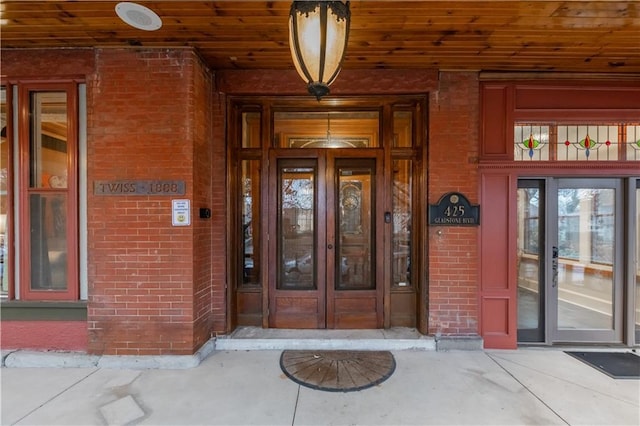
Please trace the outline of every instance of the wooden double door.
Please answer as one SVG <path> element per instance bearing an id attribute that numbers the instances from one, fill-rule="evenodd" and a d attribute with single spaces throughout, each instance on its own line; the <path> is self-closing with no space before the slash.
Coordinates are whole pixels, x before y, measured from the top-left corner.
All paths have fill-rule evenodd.
<path id="1" fill-rule="evenodd" d="M 381 209 L 384 204 L 383 165 L 382 149 L 272 149 L 269 158 L 269 195 L 267 272 L 268 280 L 268 324 L 274 328 L 381 328 L 383 324 L 383 296 L 381 266 L 383 262 L 383 230 L 386 215 Z"/>

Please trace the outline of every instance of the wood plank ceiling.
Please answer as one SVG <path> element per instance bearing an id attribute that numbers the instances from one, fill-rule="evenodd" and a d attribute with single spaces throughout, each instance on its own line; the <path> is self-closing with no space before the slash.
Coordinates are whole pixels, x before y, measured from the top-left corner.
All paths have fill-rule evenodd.
<path id="1" fill-rule="evenodd" d="M 352 22 L 344 69 L 402 69 L 421 68 L 459 70 L 558 72 L 640 74 L 640 1 L 389 1 L 355 0 L 351 2 Z M 288 43 L 288 15 L 291 1 L 143 1 L 137 2 L 156 12 L 164 23 L 158 31 L 137 30 L 121 21 L 116 14 L 114 1 L 25 1 L 3 0 L 0 6 L 1 48 L 131 47 L 195 47 L 212 69 L 293 69 Z"/>

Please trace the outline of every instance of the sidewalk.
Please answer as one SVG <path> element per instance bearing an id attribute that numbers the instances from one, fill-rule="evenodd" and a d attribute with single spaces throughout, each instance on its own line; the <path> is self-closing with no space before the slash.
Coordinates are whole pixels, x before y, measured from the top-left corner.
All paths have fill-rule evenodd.
<path id="1" fill-rule="evenodd" d="M 247 351 L 214 351 L 194 369 L 155 369 L 139 370 L 98 368 L 1 368 L 1 425 L 126 425 L 423 425 L 434 424 L 549 425 L 553 424 L 640 425 L 640 380 L 615 380 L 556 349 L 521 349 L 513 351 L 455 351 L 445 352 L 414 350 L 392 351 L 396 361 L 396 370 L 388 379 L 376 387 L 349 393 L 319 391 L 300 386 L 286 377 L 278 366 L 281 351 L 269 350 Z"/>

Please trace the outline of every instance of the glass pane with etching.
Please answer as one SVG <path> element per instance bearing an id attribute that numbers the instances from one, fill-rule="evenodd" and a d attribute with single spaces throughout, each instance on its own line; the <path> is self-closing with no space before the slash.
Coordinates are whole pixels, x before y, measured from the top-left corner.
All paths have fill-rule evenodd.
<path id="1" fill-rule="evenodd" d="M 615 188 L 559 188 L 558 193 L 558 322 L 558 329 L 600 329 L 609 330 L 613 329 L 614 273 L 615 223 Z"/>
<path id="2" fill-rule="evenodd" d="M 557 125 L 557 157 L 558 161 L 614 161 L 618 160 L 618 152 L 619 142 L 617 125 Z"/>
<path id="3" fill-rule="evenodd" d="M 31 123 L 29 155 L 30 160 L 29 179 L 31 188 L 67 188 L 67 180 L 68 151 L 67 142 L 67 107 L 66 92 L 32 92 L 30 95 Z"/>
<path id="4" fill-rule="evenodd" d="M 279 189 L 278 230 L 279 239 L 278 243 L 279 272 L 278 289 L 286 289 L 307 290 L 316 288 L 315 241 L 316 202 L 315 195 L 316 167 L 285 167 L 280 167 L 279 180 Z"/>
<path id="5" fill-rule="evenodd" d="M 640 161 L 640 125 L 625 125 L 626 145 L 626 159 L 632 161 Z"/>
<path id="6" fill-rule="evenodd" d="M 276 146 L 284 148 L 365 148 L 378 147 L 379 115 L 377 111 L 362 111 L 336 112 L 331 112 L 276 112 L 274 116 L 274 136 Z"/>
<path id="7" fill-rule="evenodd" d="M 336 262 L 337 268 L 336 290 L 359 290 L 375 288 L 372 257 L 374 228 L 373 215 L 375 201 L 373 184 L 374 168 L 373 162 L 366 160 L 352 165 L 337 163 L 338 178 L 337 223 L 339 232 L 337 238 Z"/>
<path id="8" fill-rule="evenodd" d="M 412 162 L 409 160 L 393 160 L 393 228 L 392 245 L 393 249 L 392 270 L 392 286 L 397 287 L 407 287 L 411 286 L 411 265 L 412 219 Z"/>
<path id="9" fill-rule="evenodd" d="M 260 286 L 260 276 L 261 254 L 260 250 L 261 244 L 260 238 L 261 234 L 260 229 L 260 166 L 261 162 L 258 160 L 242 160 L 241 165 L 242 211 L 242 277 L 241 286 Z"/>
<path id="10" fill-rule="evenodd" d="M 549 149 L 550 127 L 547 125 L 517 124 L 514 129 L 514 160 L 519 161 L 531 160 L 532 161 L 549 161 Z"/>
<path id="11" fill-rule="evenodd" d="M 30 233 L 30 281 L 32 290 L 45 290 L 49 291 L 66 290 L 67 286 L 67 253 L 68 255 L 66 224 L 67 198 L 66 194 L 31 194 L 29 198 L 30 213 L 29 217 Z"/>

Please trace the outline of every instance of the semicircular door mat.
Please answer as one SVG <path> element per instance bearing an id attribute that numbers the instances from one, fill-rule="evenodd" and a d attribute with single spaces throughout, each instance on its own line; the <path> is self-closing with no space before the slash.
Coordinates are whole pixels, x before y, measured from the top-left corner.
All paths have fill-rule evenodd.
<path id="1" fill-rule="evenodd" d="M 337 392 L 349 392 L 365 389 L 381 383 L 391 376 L 395 369 L 396 364 L 393 355 L 387 351 L 322 350 L 318 351 L 308 350 L 287 350 L 282 352 L 280 359 L 280 365 L 283 372 L 293 381 L 303 386 L 318 390 Z"/>

